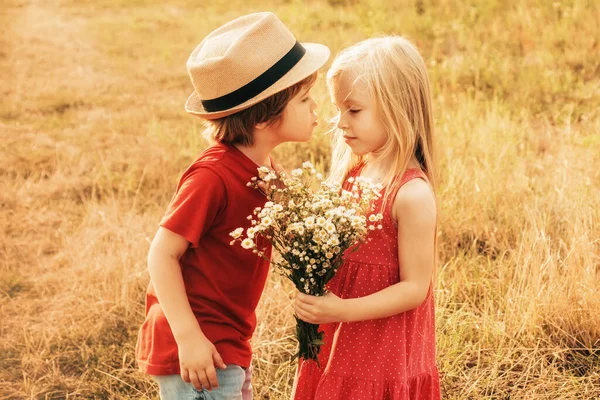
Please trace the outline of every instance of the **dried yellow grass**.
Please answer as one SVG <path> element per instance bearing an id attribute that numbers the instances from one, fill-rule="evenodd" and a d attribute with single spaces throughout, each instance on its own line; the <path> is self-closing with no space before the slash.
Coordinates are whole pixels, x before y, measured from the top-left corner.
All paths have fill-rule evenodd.
<path id="1" fill-rule="evenodd" d="M 179 175 L 203 148 L 200 121 L 184 113 L 183 104 L 191 88 L 184 65 L 190 50 L 213 28 L 241 14 L 266 9 L 276 12 L 302 41 L 325 42 L 334 52 L 356 41 L 380 33 L 403 33 L 417 42 L 427 60 L 434 89 L 435 118 L 441 163 L 440 208 L 440 270 L 437 288 L 438 355 L 444 399 L 590 399 L 600 397 L 600 177 L 600 3 L 582 0 L 548 2 L 524 1 L 343 1 L 241 2 L 133 1 L 7 0 L 0 11 L 0 233 L 0 399 L 51 398 L 158 398 L 152 379 L 137 372 L 133 354 L 137 330 L 143 318 L 144 291 L 148 282 L 145 260 L 149 242 L 174 189 Z M 290 358 L 295 350 L 289 284 L 273 273 L 258 311 L 259 322 L 253 342 L 256 399 L 288 399 L 295 366 Z M 308 159 L 325 169 L 329 159 L 329 139 L 323 135 L 331 108 L 321 81 L 315 92 L 322 118 L 318 133 L 310 144 L 281 146 L 275 154 L 289 169 Z"/>

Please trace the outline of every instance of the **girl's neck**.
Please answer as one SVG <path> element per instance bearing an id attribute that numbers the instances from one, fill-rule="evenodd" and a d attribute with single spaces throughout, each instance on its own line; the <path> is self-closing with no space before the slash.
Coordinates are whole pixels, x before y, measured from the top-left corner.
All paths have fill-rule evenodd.
<path id="1" fill-rule="evenodd" d="M 374 182 L 381 182 L 385 177 L 385 173 L 386 169 L 381 160 L 365 157 L 363 161 L 364 165 L 361 170 L 360 175 L 364 177 L 368 178 Z"/>
<path id="2" fill-rule="evenodd" d="M 360 174 L 360 175 L 371 179 L 376 182 L 379 181 L 379 182 L 383 181 L 392 167 L 392 163 L 383 159 L 377 154 L 370 153 L 363 159 L 364 165 Z M 408 163 L 406 169 L 420 168 L 419 164 L 415 159 L 411 159 Z"/>

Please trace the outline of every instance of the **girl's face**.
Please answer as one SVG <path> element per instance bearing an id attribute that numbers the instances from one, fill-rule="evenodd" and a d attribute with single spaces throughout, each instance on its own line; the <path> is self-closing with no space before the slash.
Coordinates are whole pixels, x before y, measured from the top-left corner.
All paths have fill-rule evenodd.
<path id="1" fill-rule="evenodd" d="M 356 156 L 363 156 L 372 153 L 377 153 L 387 141 L 387 135 L 384 127 L 378 115 L 376 104 L 369 94 L 366 86 L 361 80 L 357 80 L 358 74 L 348 71 L 343 73 L 337 78 L 337 83 L 331 92 L 332 101 L 339 110 L 339 117 L 338 128 L 342 130 L 344 139 Z"/>

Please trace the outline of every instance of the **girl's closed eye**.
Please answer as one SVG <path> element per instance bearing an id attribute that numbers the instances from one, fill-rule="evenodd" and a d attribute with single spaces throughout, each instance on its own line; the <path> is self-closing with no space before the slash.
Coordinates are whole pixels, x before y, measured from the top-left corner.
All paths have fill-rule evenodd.
<path id="1" fill-rule="evenodd" d="M 362 110 L 360 109 L 349 109 L 348 111 L 352 114 L 356 114 L 360 112 Z"/>

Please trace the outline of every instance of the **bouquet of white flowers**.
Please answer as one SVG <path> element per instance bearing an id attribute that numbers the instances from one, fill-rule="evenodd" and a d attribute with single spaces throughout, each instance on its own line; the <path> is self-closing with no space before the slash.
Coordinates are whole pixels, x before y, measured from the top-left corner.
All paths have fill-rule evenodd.
<path id="1" fill-rule="evenodd" d="M 259 179 L 255 178 L 247 185 L 257 188 L 261 180 L 268 200 L 262 208 L 256 208 L 253 215 L 247 216 L 253 225 L 245 231 L 241 227 L 230 233 L 233 238 L 232 244 L 239 240 L 242 246 L 263 257 L 263 249 L 259 248 L 254 239 L 258 234 L 270 242 L 281 255 L 281 261 L 272 261 L 282 275 L 290 279 L 300 292 L 320 297 L 326 293 L 326 285 L 334 275 L 342 262 L 342 255 L 347 249 L 354 248 L 367 237 L 369 230 L 381 229 L 382 214 L 373 214 L 374 200 L 380 197 L 380 187 L 363 178 L 349 179 L 353 189 L 344 191 L 339 185 L 325 182 L 321 173 L 317 172 L 310 162 L 304 162 L 301 168 L 293 170 L 290 177 L 283 173 L 279 174 L 265 167 L 259 168 Z M 316 360 L 323 341 L 323 332 L 318 332 L 318 325 L 307 323 L 296 317 L 299 348 L 298 357 Z"/>

